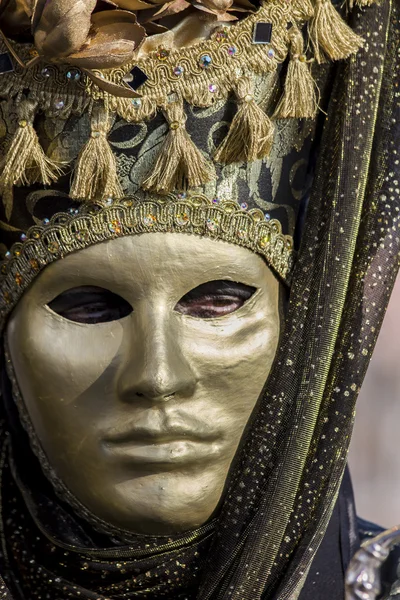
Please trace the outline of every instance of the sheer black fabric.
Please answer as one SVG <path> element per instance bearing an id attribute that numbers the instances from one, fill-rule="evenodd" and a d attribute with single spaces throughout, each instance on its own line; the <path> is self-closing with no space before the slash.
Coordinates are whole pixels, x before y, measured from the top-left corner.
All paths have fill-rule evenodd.
<path id="1" fill-rule="evenodd" d="M 315 176 L 293 283 L 283 339 L 271 375 L 245 435 L 241 449 L 234 464 L 222 508 L 215 525 L 167 543 L 164 553 L 155 545 L 156 560 L 143 554 L 134 559 L 128 555 L 130 588 L 122 576 L 124 552 L 117 539 L 113 544 L 113 570 L 104 567 L 100 538 L 92 539 L 86 524 L 57 501 L 50 510 L 51 488 L 45 502 L 45 522 L 55 510 L 55 527 L 61 517 L 70 535 L 77 535 L 74 550 L 60 549 L 60 539 L 50 541 L 47 529 L 39 535 L 34 531 L 44 519 L 31 520 L 42 504 L 37 483 L 24 481 L 29 463 L 29 447 L 21 460 L 19 435 L 5 435 L 10 426 L 9 418 L 4 428 L 2 521 L 4 526 L 2 568 L 10 583 L 13 595 L 19 600 L 82 598 L 97 600 L 137 598 L 186 598 L 202 600 L 306 600 L 326 597 L 326 589 L 314 587 L 321 546 L 342 554 L 342 560 L 325 568 L 338 600 L 342 598 L 343 544 L 354 544 L 353 532 L 348 539 L 331 537 L 328 524 L 341 532 L 339 509 L 344 498 L 339 494 L 353 422 L 355 402 L 372 353 L 399 265 L 399 178 L 400 119 L 399 94 L 400 0 L 389 0 L 355 13 L 353 26 L 367 40 L 364 49 L 355 57 L 331 69 L 319 148 Z M 87 534 L 96 547 L 93 562 L 88 562 L 80 545 Z M 39 552 L 46 563 L 44 567 L 28 556 L 31 551 Z M 65 581 L 52 569 L 52 557 L 57 557 L 57 569 L 65 569 Z M 36 551 L 26 540 L 38 537 Z M 7 442 L 12 437 L 14 461 Z"/>

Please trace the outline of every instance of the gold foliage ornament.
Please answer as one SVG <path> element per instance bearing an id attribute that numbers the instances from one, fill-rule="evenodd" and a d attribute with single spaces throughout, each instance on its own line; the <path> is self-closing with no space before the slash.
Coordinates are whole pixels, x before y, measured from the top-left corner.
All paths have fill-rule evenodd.
<path id="1" fill-rule="evenodd" d="M 4 0 L 0 5 L 0 27 L 5 34 L 16 34 L 31 30 L 38 55 L 34 61 L 44 58 L 49 62 L 62 63 L 88 69 L 110 68 L 119 66 L 133 59 L 134 54 L 145 37 L 145 29 L 137 23 L 137 18 L 133 12 L 121 10 L 101 10 L 94 12 L 97 6 L 97 0 L 61 0 L 48 2 L 47 0 Z"/>

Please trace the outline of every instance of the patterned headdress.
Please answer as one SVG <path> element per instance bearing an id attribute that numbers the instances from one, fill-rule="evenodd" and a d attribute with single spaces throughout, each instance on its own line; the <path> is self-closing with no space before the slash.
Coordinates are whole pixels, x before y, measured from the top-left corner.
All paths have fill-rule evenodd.
<path id="1" fill-rule="evenodd" d="M 310 156 L 318 104 L 323 103 L 325 67 L 317 68 L 316 63 L 348 57 L 361 46 L 364 40 L 352 31 L 329 0 L 271 0 L 257 5 L 247 0 L 225 2 L 185 0 L 154 4 L 136 0 L 92 1 L 60 0 L 9 0 L 0 5 L 3 47 L 0 55 L 1 137 L 0 191 L 3 199 L 0 221 L 5 259 L 1 267 L 1 318 L 2 322 L 28 285 L 46 264 L 87 245 L 122 235 L 155 231 L 191 232 L 236 243 L 260 253 L 283 281 L 289 283 L 294 257 L 293 237 L 299 205 L 308 192 Z"/>

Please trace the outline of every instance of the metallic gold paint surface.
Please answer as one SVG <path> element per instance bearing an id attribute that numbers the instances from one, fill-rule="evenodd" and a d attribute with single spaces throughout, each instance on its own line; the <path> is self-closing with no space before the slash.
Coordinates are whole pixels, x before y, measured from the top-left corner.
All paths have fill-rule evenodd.
<path id="1" fill-rule="evenodd" d="M 261 258 L 248 250 L 228 243 L 190 236 L 183 234 L 155 233 L 109 241 L 75 253 L 47 267 L 25 294 L 10 318 L 7 334 L 14 369 L 33 427 L 52 467 L 76 498 L 96 516 L 115 526 L 131 531 L 160 534 L 189 529 L 207 521 L 218 505 L 229 469 L 245 426 L 266 380 L 277 348 L 279 333 L 279 283 Z M 69 321 L 51 311 L 46 304 L 65 290 L 82 285 L 100 286 L 120 295 L 133 306 L 133 312 L 122 320 L 93 325 Z M 258 289 L 238 311 L 215 319 L 203 319 L 179 314 L 174 308 L 183 295 L 202 283 L 220 279 L 234 280 Z M 129 441 L 117 440 L 129 432 Z"/>

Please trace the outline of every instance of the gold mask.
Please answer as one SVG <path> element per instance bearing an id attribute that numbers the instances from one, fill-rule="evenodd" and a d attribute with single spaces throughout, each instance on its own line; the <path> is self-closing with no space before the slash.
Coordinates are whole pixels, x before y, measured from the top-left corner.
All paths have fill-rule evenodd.
<path id="1" fill-rule="evenodd" d="M 221 498 L 227 475 L 244 429 L 267 378 L 277 347 L 279 335 L 279 282 L 261 257 L 246 249 L 225 242 L 181 234 L 155 233 L 111 240 L 80 251 L 50 265 L 40 274 L 15 308 L 8 323 L 7 334 L 12 363 L 30 420 L 51 466 L 73 495 L 97 517 L 113 525 L 133 532 L 163 534 L 193 528 L 210 519 Z M 114 306 L 105 308 L 104 297 L 113 298 Z"/>

